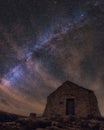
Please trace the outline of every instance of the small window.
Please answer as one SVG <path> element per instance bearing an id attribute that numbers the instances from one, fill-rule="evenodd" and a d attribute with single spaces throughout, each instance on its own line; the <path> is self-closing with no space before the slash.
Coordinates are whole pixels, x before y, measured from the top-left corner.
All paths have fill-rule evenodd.
<path id="1" fill-rule="evenodd" d="M 63 104 L 62 100 L 61 102 L 60 100 L 60 105 Z"/>

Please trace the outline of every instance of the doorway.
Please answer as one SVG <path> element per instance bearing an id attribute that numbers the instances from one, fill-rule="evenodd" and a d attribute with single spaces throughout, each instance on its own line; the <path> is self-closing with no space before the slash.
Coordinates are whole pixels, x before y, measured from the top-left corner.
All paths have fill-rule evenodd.
<path id="1" fill-rule="evenodd" d="M 74 115 L 75 113 L 75 100 L 73 99 L 66 99 L 66 115 Z"/>

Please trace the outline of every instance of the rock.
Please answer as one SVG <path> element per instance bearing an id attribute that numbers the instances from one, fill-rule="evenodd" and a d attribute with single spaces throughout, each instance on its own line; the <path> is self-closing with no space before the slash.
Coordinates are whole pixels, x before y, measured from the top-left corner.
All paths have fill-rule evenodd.
<path id="1" fill-rule="evenodd" d="M 37 115 L 35 114 L 37 113 L 30 113 L 29 119 L 35 119 Z"/>

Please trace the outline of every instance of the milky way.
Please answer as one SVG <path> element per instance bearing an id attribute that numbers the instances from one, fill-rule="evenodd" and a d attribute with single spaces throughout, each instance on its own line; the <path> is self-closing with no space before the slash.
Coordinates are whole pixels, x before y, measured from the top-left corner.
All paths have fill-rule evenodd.
<path id="1" fill-rule="evenodd" d="M 16 113 L 24 115 L 27 115 L 31 112 L 42 113 L 44 109 L 46 102 L 46 97 L 60 85 L 65 81 L 69 80 L 87 88 L 94 90 L 98 98 L 100 110 L 103 116 L 104 114 L 104 105 L 103 103 L 104 93 L 104 53 L 104 1 L 102 0 L 51 0 L 53 1 L 45 0 L 4 0 L 6 1 L 1 0 L 0 3 L 0 105 L 0 110 Z"/>

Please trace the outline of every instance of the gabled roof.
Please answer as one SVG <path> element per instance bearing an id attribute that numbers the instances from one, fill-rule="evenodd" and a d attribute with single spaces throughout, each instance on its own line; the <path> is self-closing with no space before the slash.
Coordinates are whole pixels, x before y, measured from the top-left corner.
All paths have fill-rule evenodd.
<path id="1" fill-rule="evenodd" d="M 92 90 L 91 90 L 78 85 L 70 81 L 66 81 L 53 92 L 47 97 L 49 97 L 53 95 L 58 91 L 63 88 L 68 87 L 74 87 L 82 89 L 86 91 L 94 93 L 93 92 Z"/>

